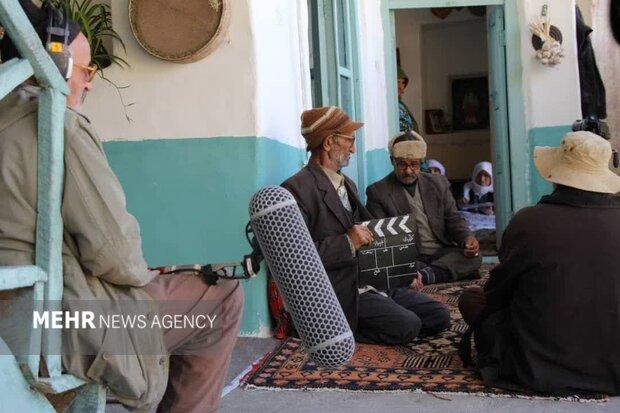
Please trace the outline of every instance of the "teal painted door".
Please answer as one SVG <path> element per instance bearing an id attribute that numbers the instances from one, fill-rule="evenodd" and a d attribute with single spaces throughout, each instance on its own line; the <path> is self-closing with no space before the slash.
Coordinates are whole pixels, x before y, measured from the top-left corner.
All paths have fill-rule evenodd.
<path id="1" fill-rule="evenodd" d="M 310 29 L 309 36 L 311 47 L 311 71 L 313 102 L 313 106 L 324 106 L 333 105 L 338 106 L 345 110 L 352 119 L 359 120 L 361 112 L 358 108 L 356 63 L 355 48 L 356 35 L 355 2 L 351 0 L 308 0 Z M 356 142 L 357 155 L 351 157 L 351 162 L 343 171 L 358 184 L 360 183 L 358 162 L 364 162 L 359 158 L 363 155 L 361 139 Z"/>
<path id="2" fill-rule="evenodd" d="M 492 136 L 492 156 L 494 175 L 494 184 L 496 211 L 497 235 L 499 244 L 501 236 L 511 217 L 513 209 L 511 191 L 510 145 L 509 134 L 507 89 L 504 6 L 488 6 L 488 23 L 489 79 L 490 108 Z"/>

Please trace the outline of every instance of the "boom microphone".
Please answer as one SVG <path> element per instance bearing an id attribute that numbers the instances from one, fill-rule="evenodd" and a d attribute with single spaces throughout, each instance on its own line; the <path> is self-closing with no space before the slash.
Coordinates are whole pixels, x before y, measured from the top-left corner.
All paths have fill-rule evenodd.
<path id="1" fill-rule="evenodd" d="M 282 187 L 270 186 L 262 189 L 253 196 L 249 208 L 250 222 L 268 266 L 272 273 L 304 346 L 311 359 L 319 365 L 328 368 L 336 368 L 349 360 L 353 354 L 355 347 L 353 335 L 317 251 L 294 197 Z"/>

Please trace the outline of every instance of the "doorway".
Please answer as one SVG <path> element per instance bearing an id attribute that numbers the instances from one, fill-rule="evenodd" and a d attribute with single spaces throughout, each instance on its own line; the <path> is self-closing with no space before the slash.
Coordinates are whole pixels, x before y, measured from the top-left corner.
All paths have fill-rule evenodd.
<path id="1" fill-rule="evenodd" d="M 514 198 L 521 200 L 519 190 L 514 191 L 513 180 L 512 149 L 510 144 L 511 126 L 516 125 L 515 130 L 524 129 L 524 122 L 520 122 L 519 116 L 523 109 L 515 105 L 515 113 L 510 115 L 508 109 L 510 101 L 519 102 L 521 87 L 520 81 L 509 86 L 507 80 L 512 73 L 520 70 L 520 59 L 512 68 L 507 62 L 515 59 L 515 53 L 507 53 L 506 18 L 507 5 L 501 0 L 434 0 L 384 0 L 383 18 L 385 35 L 387 82 L 395 87 L 388 88 L 388 105 L 391 133 L 398 131 L 397 60 L 413 74 L 407 74 L 418 82 L 421 88 L 402 98 L 414 106 L 412 111 L 429 145 L 429 157 L 444 156 L 448 164 L 447 177 L 453 181 L 456 196 L 464 181 L 471 179 L 471 169 L 475 163 L 485 160 L 491 161 L 493 165 L 494 201 L 497 244 L 515 208 Z M 489 108 L 486 117 L 482 111 L 463 119 L 463 100 L 470 101 L 470 108 L 482 105 Z M 479 91 L 486 85 L 486 100 L 476 101 L 468 92 L 469 88 Z M 512 22 L 518 30 L 515 5 L 511 4 L 510 11 Z M 403 30 L 403 21 L 409 23 L 413 32 Z M 510 41 L 518 53 L 518 36 Z M 439 10 L 434 6 L 449 6 L 450 14 L 445 9 Z M 429 88 L 428 80 L 439 86 Z M 425 52 L 428 56 L 428 61 L 421 59 Z M 454 64 L 460 60 L 462 65 Z"/>

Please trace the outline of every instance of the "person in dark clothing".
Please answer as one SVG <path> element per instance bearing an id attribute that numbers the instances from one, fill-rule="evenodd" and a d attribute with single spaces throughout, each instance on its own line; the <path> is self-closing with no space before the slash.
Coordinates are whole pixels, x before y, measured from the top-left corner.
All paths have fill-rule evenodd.
<path id="1" fill-rule="evenodd" d="M 607 116 L 606 107 L 606 93 L 604 84 L 597 65 L 593 46 L 590 37 L 593 30 L 585 23 L 581 12 L 578 6 L 576 6 L 576 32 L 577 42 L 578 64 L 580 80 L 581 102 L 582 114 L 582 118 L 593 117 L 604 120 Z"/>
<path id="2" fill-rule="evenodd" d="M 465 321 L 472 327 L 478 355 L 477 365 L 486 385 L 514 389 L 528 388 L 532 390 L 560 396 L 584 392 L 598 392 L 620 395 L 620 306 L 620 274 L 617 263 L 620 246 L 620 200 L 615 194 L 620 191 L 620 178 L 607 168 L 612 149 L 608 142 L 589 132 L 574 132 L 565 135 L 560 148 L 534 148 L 534 162 L 541 176 L 555 185 L 553 193 L 542 198 L 537 205 L 520 210 L 510 222 L 504 234 L 499 256 L 500 264 L 494 269 L 484 289 L 472 288 L 465 291 L 458 302 Z"/>
<path id="3" fill-rule="evenodd" d="M 610 23 L 612 30 L 614 36 L 617 42 L 620 43 L 620 0 L 610 0 Z"/>
<path id="4" fill-rule="evenodd" d="M 360 248 L 373 242 L 373 234 L 366 226 L 355 224 L 373 218 L 358 198 L 356 185 L 340 171 L 347 165 L 350 156 L 355 153 L 355 142 L 354 131 L 361 127 L 361 123 L 351 121 L 342 109 L 335 107 L 325 107 L 305 111 L 302 115 L 302 132 L 311 155 L 308 165 L 281 185 L 295 197 L 333 287 L 357 341 L 392 345 L 409 343 L 421 332 L 432 334 L 441 331 L 449 325 L 449 312 L 444 305 L 410 288 L 395 289 L 386 293 L 377 291 L 371 287 L 359 284 L 357 252 Z"/>
<path id="5" fill-rule="evenodd" d="M 442 175 L 425 173 L 420 170 L 422 160 L 426 155 L 426 144 L 419 134 L 410 131 L 398 134 L 391 140 L 389 147 L 390 157 L 394 170 L 384 178 L 367 188 L 367 208 L 376 219 L 410 214 L 415 217 L 417 242 L 420 262 L 419 281 L 422 285 L 458 280 L 477 276 L 482 260 L 479 254 L 479 245 L 463 218 L 457 210 L 447 179 Z"/>

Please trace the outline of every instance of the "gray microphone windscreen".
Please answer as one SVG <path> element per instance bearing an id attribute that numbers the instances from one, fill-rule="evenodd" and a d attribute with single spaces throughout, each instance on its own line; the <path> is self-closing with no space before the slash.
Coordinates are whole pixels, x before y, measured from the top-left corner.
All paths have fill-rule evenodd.
<path id="1" fill-rule="evenodd" d="M 295 199 L 286 189 L 278 186 L 270 186 L 262 189 L 255 194 L 250 203 L 249 211 L 251 224 L 267 264 L 283 297 L 287 309 L 300 336 L 303 345 L 312 360 L 322 367 L 335 368 L 350 360 L 355 348 L 355 343 L 352 332 L 331 284 Z"/>

